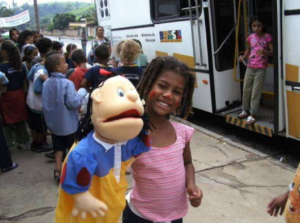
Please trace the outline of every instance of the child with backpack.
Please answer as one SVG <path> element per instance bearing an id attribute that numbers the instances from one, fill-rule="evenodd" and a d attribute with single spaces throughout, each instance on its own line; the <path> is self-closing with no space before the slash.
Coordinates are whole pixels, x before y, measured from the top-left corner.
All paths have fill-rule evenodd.
<path id="1" fill-rule="evenodd" d="M 114 68 L 110 67 L 108 64 L 110 53 L 109 54 L 109 49 L 106 44 L 102 44 L 98 46 L 97 46 L 95 50 L 96 61 L 97 63 L 90 69 L 88 71 L 85 75 L 81 83 L 81 86 L 87 89 L 88 88 L 88 84 L 89 82 L 92 86 L 92 90 L 93 89 L 97 88 L 102 81 L 103 81 L 104 77 L 100 72 L 101 69 L 110 72 L 114 70 Z"/>
<path id="2" fill-rule="evenodd" d="M 49 76 L 47 71 L 44 65 L 45 61 L 46 54 L 52 49 L 52 44 L 41 44 L 45 41 L 47 43 L 52 40 L 48 39 L 49 40 L 40 39 L 37 44 L 41 57 L 43 61 L 34 65 L 29 72 L 27 78 L 29 82 L 29 86 L 27 98 L 27 103 L 29 110 L 29 118 L 28 120 L 29 126 L 32 132 L 32 138 L 33 140 L 31 146 L 31 150 L 38 153 L 43 152 L 47 152 L 52 150 L 52 146 L 46 143 L 47 129 L 43 114 L 42 107 L 42 94 L 43 82 L 47 80 Z"/>

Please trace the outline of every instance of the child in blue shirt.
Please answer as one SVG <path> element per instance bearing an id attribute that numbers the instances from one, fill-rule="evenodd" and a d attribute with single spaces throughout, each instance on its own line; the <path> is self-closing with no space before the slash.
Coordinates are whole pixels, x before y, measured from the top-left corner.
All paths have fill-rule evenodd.
<path id="1" fill-rule="evenodd" d="M 51 77 L 45 81 L 43 88 L 42 100 L 43 104 L 43 112 L 45 119 L 47 125 L 52 134 L 52 140 L 55 153 L 55 161 L 54 180 L 59 181 L 61 173 L 61 166 L 63 157 L 67 150 L 70 149 L 74 142 L 75 134 L 78 127 L 78 110 L 87 92 L 85 89 L 79 89 L 78 93 L 76 92 L 74 84 L 70 80 L 66 79 L 66 75 L 68 68 L 68 64 L 67 64 L 64 56 L 59 54 L 54 54 L 46 59 L 45 65 Z"/>
<path id="2" fill-rule="evenodd" d="M 116 71 L 122 74 L 124 74 L 127 79 L 136 87 L 137 87 L 138 83 L 139 83 L 144 71 L 141 67 L 139 67 L 135 61 L 136 61 L 141 52 L 141 48 L 139 44 L 133 40 L 129 39 L 127 39 L 118 43 L 115 48 L 116 54 L 121 60 L 123 64 L 122 66 L 117 68 Z"/>
<path id="3" fill-rule="evenodd" d="M 102 44 L 98 46 L 97 46 L 95 50 L 96 61 L 97 61 L 92 68 L 88 70 L 83 79 L 81 83 L 81 87 L 87 88 L 87 84 L 89 83 L 92 85 L 92 89 L 94 89 L 98 87 L 100 83 L 104 80 L 105 76 L 101 75 L 100 73 L 100 69 L 103 69 L 109 71 L 109 72 L 114 71 L 114 68 L 113 68 L 108 65 L 109 58 L 110 56 L 109 49 L 106 44 Z"/>

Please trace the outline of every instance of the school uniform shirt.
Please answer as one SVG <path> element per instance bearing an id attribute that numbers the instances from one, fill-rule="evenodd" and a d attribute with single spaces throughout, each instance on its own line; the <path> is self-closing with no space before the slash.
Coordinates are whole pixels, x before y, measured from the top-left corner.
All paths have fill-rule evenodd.
<path id="1" fill-rule="evenodd" d="M 72 60 L 70 59 L 72 58 L 66 58 L 66 62 L 68 65 L 68 69 L 76 68 L 75 67 L 75 66 Z"/>
<path id="2" fill-rule="evenodd" d="M 42 113 L 43 112 L 42 105 L 42 94 L 36 94 L 34 91 L 34 83 L 39 77 L 40 79 L 40 75 L 45 75 L 48 77 L 49 77 L 48 73 L 43 69 L 39 69 L 39 71 L 38 69 L 34 75 L 33 80 L 34 81 L 29 81 L 29 85 L 27 97 L 27 104 L 29 108 L 32 112 L 38 113 Z"/>
<path id="3" fill-rule="evenodd" d="M 293 180 L 293 182 L 290 186 L 290 191 L 288 199 L 286 204 L 285 211 L 285 217 L 286 223 L 299 223 L 300 221 L 300 162 L 299 165 Z"/>
<path id="4" fill-rule="evenodd" d="M 0 110 L 4 124 L 12 124 L 27 120 L 28 116 L 26 106 L 26 95 L 23 88 L 24 83 L 26 76 L 26 68 L 22 63 L 22 68 L 20 71 L 16 70 L 12 67 L 11 63 L 2 63 L 0 66 L 0 72 L 4 72 L 9 82 L 5 84 L 6 92 L 2 94 L 2 97 L 0 103 Z"/>
<path id="5" fill-rule="evenodd" d="M 56 210 L 55 222 L 60 223 L 71 222 L 84 223 L 82 222 L 97 223 L 117 223 L 121 214 L 126 204 L 125 199 L 125 195 L 128 184 L 126 180 L 125 171 L 132 158 L 150 150 L 150 148 L 145 145 L 141 139 L 137 137 L 131 140 L 114 144 L 106 143 L 95 137 L 94 131 L 92 131 L 76 145 L 72 149 L 64 162 L 61 181 L 61 185 L 58 204 Z M 105 216 L 94 218 L 88 214 L 86 219 L 82 219 L 80 216 L 74 217 L 71 214 L 74 202 L 72 196 L 81 193 L 87 192 L 88 191 L 95 197 L 106 204 L 108 208 Z"/>
<path id="6" fill-rule="evenodd" d="M 176 133 L 176 140 L 174 144 L 163 148 L 158 148 L 152 147 L 150 151 L 137 158 L 132 165 L 133 187 L 130 193 L 128 200 L 129 207 L 134 213 L 142 218 L 155 222 L 160 222 L 164 223 L 183 218 L 187 214 L 188 208 L 188 201 L 186 189 L 185 169 L 183 157 L 184 148 L 191 139 L 194 131 L 194 129 L 181 123 L 171 122 L 172 125 Z"/>
<path id="7" fill-rule="evenodd" d="M 47 126 L 51 132 L 55 135 L 60 136 L 64 136 L 72 134 L 76 132 L 78 128 L 78 109 L 82 102 L 85 97 L 76 92 L 74 85 L 71 81 L 65 78 L 65 74 L 54 72 L 50 74 L 50 78 L 45 81 L 43 87 L 42 102 L 43 100 L 43 113 Z"/>
<path id="8" fill-rule="evenodd" d="M 85 75 L 84 78 L 86 78 L 88 82 L 92 84 L 92 88 L 94 89 L 98 87 L 101 82 L 105 79 L 105 76 L 101 75 L 100 73 L 100 69 L 104 69 L 108 71 L 114 71 L 114 68 L 106 66 L 100 65 L 96 65 L 89 69 Z"/>
<path id="9" fill-rule="evenodd" d="M 122 74 L 124 74 L 127 79 L 128 79 L 136 88 L 142 76 L 144 71 L 141 67 L 137 66 L 137 64 L 133 64 L 133 65 L 124 66 L 124 65 L 116 69 L 116 71 Z"/>
<path id="10" fill-rule="evenodd" d="M 1 64 L 0 65 L 0 72 L 1 72 L 5 73 L 7 78 L 10 81 L 8 82 L 10 83 L 6 84 L 7 90 L 15 90 L 23 88 L 24 83 L 26 76 L 26 68 L 22 63 L 22 69 L 19 71 L 18 71 L 13 68 L 12 69 L 11 63 L 6 62 Z"/>

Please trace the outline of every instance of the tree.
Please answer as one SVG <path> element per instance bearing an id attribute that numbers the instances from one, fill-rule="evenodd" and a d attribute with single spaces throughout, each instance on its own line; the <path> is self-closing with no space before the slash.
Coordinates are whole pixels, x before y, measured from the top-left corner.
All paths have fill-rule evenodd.
<path id="1" fill-rule="evenodd" d="M 54 26 L 53 23 L 49 23 L 47 29 L 47 30 L 52 32 L 54 30 Z"/>
<path id="2" fill-rule="evenodd" d="M 40 25 L 41 29 L 48 28 L 49 28 L 50 23 L 51 24 L 53 28 L 53 24 L 50 18 L 43 18 L 40 23 Z"/>
<path id="3" fill-rule="evenodd" d="M 13 11 L 9 9 L 5 6 L 2 6 L 0 9 L 0 17 L 9 17 L 14 15 L 14 11 Z"/>
<path id="4" fill-rule="evenodd" d="M 76 20 L 76 16 L 72 14 L 68 13 L 65 13 L 61 14 L 56 14 L 54 18 L 53 19 L 54 28 L 57 29 L 64 29 L 68 28 L 70 22 L 75 22 Z"/>

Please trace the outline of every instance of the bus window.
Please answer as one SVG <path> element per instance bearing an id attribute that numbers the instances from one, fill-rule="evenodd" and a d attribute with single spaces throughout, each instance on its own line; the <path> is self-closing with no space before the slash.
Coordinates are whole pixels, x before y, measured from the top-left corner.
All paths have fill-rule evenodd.
<path id="1" fill-rule="evenodd" d="M 155 18 L 158 19 L 162 19 L 168 17 L 178 17 L 180 14 L 180 0 L 158 0 L 154 2 L 155 6 Z"/>
<path id="2" fill-rule="evenodd" d="M 187 18 L 185 19 L 189 19 L 189 7 L 188 0 L 156 0 L 152 1 L 152 17 L 154 21 L 172 20 L 181 19 L 185 17 Z M 195 1 L 191 0 L 191 4 L 192 14 L 194 17 L 196 14 L 196 10 Z M 200 16 L 202 9 L 201 11 L 202 5 L 202 0 L 198 0 L 199 14 Z"/>
<path id="3" fill-rule="evenodd" d="M 234 10 L 233 12 L 234 6 L 232 0 L 214 0 L 210 2 L 212 3 L 213 30 L 214 46 L 214 50 L 217 50 L 221 45 L 235 25 L 234 16 Z M 227 70 L 233 68 L 234 61 L 235 41 L 235 37 L 234 32 L 227 40 L 225 44 L 219 52 L 215 55 L 216 65 L 216 69 L 219 71 Z"/>

